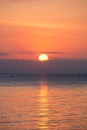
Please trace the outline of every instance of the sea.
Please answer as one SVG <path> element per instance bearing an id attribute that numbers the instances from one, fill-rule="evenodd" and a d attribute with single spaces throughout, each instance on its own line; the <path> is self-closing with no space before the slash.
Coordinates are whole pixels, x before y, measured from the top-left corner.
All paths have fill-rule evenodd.
<path id="1" fill-rule="evenodd" d="M 87 74 L 0 74 L 0 130 L 87 130 Z"/>

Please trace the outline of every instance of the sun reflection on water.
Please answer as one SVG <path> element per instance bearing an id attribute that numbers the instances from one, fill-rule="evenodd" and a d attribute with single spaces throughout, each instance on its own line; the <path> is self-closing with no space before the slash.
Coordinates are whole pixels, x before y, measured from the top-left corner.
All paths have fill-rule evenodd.
<path id="1" fill-rule="evenodd" d="M 39 103 L 40 107 L 38 108 L 40 108 L 39 112 L 40 110 L 39 117 L 40 117 L 39 124 L 39 128 L 43 130 L 48 130 L 49 129 L 48 126 L 48 122 L 49 120 L 48 115 L 49 111 L 48 104 L 48 89 L 47 85 L 45 81 L 41 82 L 40 81 L 40 85 L 39 96 Z"/>

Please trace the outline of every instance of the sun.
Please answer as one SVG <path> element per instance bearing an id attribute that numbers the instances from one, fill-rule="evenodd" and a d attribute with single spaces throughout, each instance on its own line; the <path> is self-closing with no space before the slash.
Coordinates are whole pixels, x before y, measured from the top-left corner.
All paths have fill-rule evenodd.
<path id="1" fill-rule="evenodd" d="M 41 54 L 38 59 L 40 60 L 38 61 L 47 61 L 49 59 L 47 54 Z"/>

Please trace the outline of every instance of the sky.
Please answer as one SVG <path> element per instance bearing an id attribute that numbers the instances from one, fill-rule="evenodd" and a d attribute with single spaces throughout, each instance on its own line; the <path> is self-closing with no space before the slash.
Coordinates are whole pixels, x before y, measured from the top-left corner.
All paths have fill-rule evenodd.
<path id="1" fill-rule="evenodd" d="M 14 59 L 23 60 L 30 60 L 37 61 L 38 57 L 41 53 L 45 53 L 49 55 L 49 60 L 67 59 L 72 60 L 87 60 L 87 7 L 86 9 L 87 4 L 87 0 L 0 0 L 0 59 L 7 59 L 16 60 Z"/>

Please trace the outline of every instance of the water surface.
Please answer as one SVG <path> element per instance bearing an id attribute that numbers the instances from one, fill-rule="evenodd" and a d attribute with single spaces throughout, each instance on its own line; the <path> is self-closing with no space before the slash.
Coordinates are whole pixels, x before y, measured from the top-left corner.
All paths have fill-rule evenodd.
<path id="1" fill-rule="evenodd" d="M 81 75 L 83 76 L 61 76 L 53 75 L 49 76 L 49 75 L 45 76 L 31 75 L 0 75 L 0 130 L 87 130 L 87 76 Z"/>

